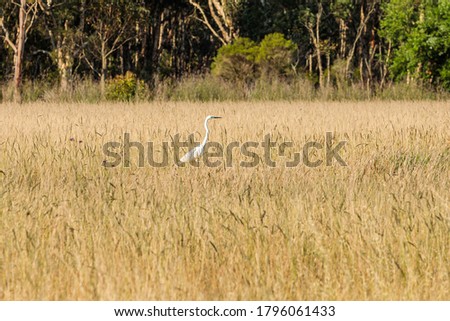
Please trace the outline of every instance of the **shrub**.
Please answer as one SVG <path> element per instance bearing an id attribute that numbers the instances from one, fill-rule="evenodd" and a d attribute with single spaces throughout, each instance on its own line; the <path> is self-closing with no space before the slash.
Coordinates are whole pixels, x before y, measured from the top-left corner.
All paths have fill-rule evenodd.
<path id="1" fill-rule="evenodd" d="M 290 40 L 285 39 L 282 33 L 273 33 L 265 36 L 259 46 L 259 52 L 256 60 L 260 67 L 262 75 L 270 78 L 284 76 L 292 74 L 292 69 L 291 67 L 296 49 L 296 45 Z"/>
<path id="2" fill-rule="evenodd" d="M 106 90 L 106 97 L 108 100 L 121 101 L 131 101 L 143 91 L 144 85 L 143 81 L 136 78 L 136 75 L 129 71 L 124 75 L 119 75 L 114 78 L 108 82 Z"/>
<path id="3" fill-rule="evenodd" d="M 246 83 L 254 81 L 257 77 L 257 73 L 256 58 L 258 54 L 259 48 L 257 44 L 248 38 L 238 38 L 232 43 L 221 47 L 218 51 L 211 68 L 213 75 L 218 76 L 229 81 L 242 81 Z"/>
<path id="4" fill-rule="evenodd" d="M 285 39 L 281 33 L 273 33 L 265 36 L 260 45 L 247 38 L 238 38 L 231 44 L 225 45 L 220 48 L 216 57 L 212 65 L 212 74 L 228 81 L 241 81 L 247 84 L 252 83 L 261 76 L 271 79 L 275 78 L 284 77 L 292 74 L 291 66 L 293 61 L 293 57 L 296 50 L 296 45 L 290 40 Z"/>
<path id="5" fill-rule="evenodd" d="M 449 58 L 439 71 L 441 84 L 443 88 L 450 90 L 450 60 Z"/>

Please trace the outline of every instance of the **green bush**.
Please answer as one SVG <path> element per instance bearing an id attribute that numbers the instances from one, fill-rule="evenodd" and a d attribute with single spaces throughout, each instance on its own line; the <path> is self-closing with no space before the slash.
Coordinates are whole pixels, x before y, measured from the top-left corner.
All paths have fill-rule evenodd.
<path id="1" fill-rule="evenodd" d="M 260 45 L 247 38 L 238 38 L 232 43 L 221 47 L 218 51 L 211 68 L 212 74 L 228 81 L 240 81 L 248 84 L 253 83 L 262 76 L 267 79 L 271 79 L 288 76 L 292 74 L 291 66 L 293 61 L 293 57 L 296 50 L 296 45 L 290 40 L 285 39 L 281 33 L 273 33 L 265 36 Z"/>
<path id="2" fill-rule="evenodd" d="M 385 13 L 380 23 L 380 36 L 386 39 L 392 46 L 392 57 L 388 62 L 390 74 L 394 80 L 411 79 L 417 79 L 435 85 L 440 85 L 449 90 L 450 86 L 450 37 L 450 4 L 449 0 L 436 1 L 393 0 L 385 3 L 382 7 Z"/>
<path id="3" fill-rule="evenodd" d="M 441 84 L 443 88 L 450 90 L 450 59 L 448 59 L 444 65 L 443 65 L 439 71 Z"/>
<path id="4" fill-rule="evenodd" d="M 106 97 L 108 100 L 119 101 L 130 101 L 138 97 L 140 92 L 143 92 L 144 84 L 142 80 L 138 80 L 133 73 L 128 71 L 125 75 L 119 75 L 114 78 L 108 82 L 106 90 Z"/>
<path id="5" fill-rule="evenodd" d="M 248 38 L 238 38 L 232 43 L 221 47 L 218 52 L 211 67 L 212 74 L 228 81 L 241 81 L 247 83 L 254 81 L 257 77 L 257 71 L 256 58 L 260 49 L 257 44 Z"/>
<path id="6" fill-rule="evenodd" d="M 256 61 L 259 65 L 261 69 L 261 74 L 267 77 L 271 78 L 289 75 L 293 73 L 292 64 L 296 49 L 296 45 L 290 40 L 285 39 L 282 33 L 273 33 L 265 36 L 259 46 L 258 55 Z"/>

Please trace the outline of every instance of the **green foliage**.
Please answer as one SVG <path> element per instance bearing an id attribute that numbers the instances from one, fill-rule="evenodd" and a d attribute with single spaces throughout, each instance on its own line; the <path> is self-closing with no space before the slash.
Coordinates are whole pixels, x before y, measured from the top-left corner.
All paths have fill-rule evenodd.
<path id="1" fill-rule="evenodd" d="M 393 46 L 396 47 L 406 40 L 409 34 L 414 26 L 415 22 L 418 18 L 417 5 L 416 6 L 417 1 L 413 0 L 391 0 L 391 1 L 383 3 L 382 8 L 384 12 L 384 16 L 380 23 L 381 29 L 379 32 L 380 35 L 392 43 Z"/>
<path id="2" fill-rule="evenodd" d="M 238 38 L 231 44 L 225 45 L 220 48 L 216 57 L 212 65 L 212 74 L 228 81 L 242 81 L 246 83 L 252 83 L 262 75 L 273 77 L 284 76 L 290 73 L 290 68 L 296 48 L 295 44 L 290 40 L 286 40 L 282 34 L 278 33 L 273 33 L 268 35 L 258 44 L 247 38 Z"/>
<path id="3" fill-rule="evenodd" d="M 262 78 L 256 80 L 252 86 L 237 85 L 213 76 L 209 75 L 202 77 L 191 77 L 174 84 L 170 89 L 165 91 L 159 98 L 171 101 L 196 101 L 200 102 L 219 101 L 261 101 L 284 100 L 288 101 L 301 100 L 310 100 L 314 98 L 314 86 L 310 81 L 300 78 L 294 78 L 289 82 L 282 80 L 275 79 L 270 81 Z"/>
<path id="4" fill-rule="evenodd" d="M 285 39 L 281 33 L 273 33 L 265 36 L 259 46 L 259 51 L 256 60 L 260 67 L 263 75 L 270 77 L 275 77 L 284 76 L 293 72 L 291 66 L 293 61 L 293 57 L 296 50 L 296 45 L 290 40 Z"/>
<path id="5" fill-rule="evenodd" d="M 445 88 L 450 89 L 450 59 L 448 59 L 444 65 L 443 65 L 439 71 L 440 78 L 442 86 Z"/>
<path id="6" fill-rule="evenodd" d="M 422 60 L 425 61 L 424 66 L 424 77 L 429 80 L 443 85 L 446 88 L 450 90 L 450 1 L 446 0 L 440 0 L 437 7 L 430 5 L 429 10 L 429 15 L 427 15 L 423 28 L 425 35 L 421 50 L 421 53 L 426 53 L 421 55 Z"/>
<path id="7" fill-rule="evenodd" d="M 418 97 L 430 90 L 438 92 L 443 88 L 450 89 L 450 0 L 388 0 L 366 1 L 343 0 L 323 1 L 268 0 L 262 1 L 219 1 L 228 20 L 223 22 L 226 30 L 221 30 L 215 18 L 221 19 L 222 14 L 214 16 L 208 1 L 197 1 L 215 33 L 203 23 L 204 17 L 189 1 L 141 1 L 107 0 L 103 1 L 59 0 L 48 6 L 40 7 L 32 25 L 28 25 L 33 9 L 29 12 L 22 70 L 23 76 L 23 101 L 99 101 L 105 99 L 124 101 L 161 96 L 160 90 L 175 99 L 206 100 L 235 99 L 229 91 L 236 91 L 238 99 L 266 99 L 291 96 L 289 86 L 306 77 L 318 88 L 325 99 L 352 99 L 363 87 L 367 92 L 362 96 L 372 98 L 373 94 L 400 97 L 404 93 L 409 97 Z M 9 102 L 12 92 L 8 83 L 14 76 L 14 45 L 17 35 L 19 7 L 12 1 L 3 1 L 0 7 L 0 17 L 4 25 L 0 30 L 0 38 L 5 40 L 7 31 L 11 42 L 6 41 L 0 48 L 0 81 L 3 88 L 3 100 Z M 97 90 L 105 84 L 98 85 L 93 79 L 121 73 L 123 69 L 133 71 L 137 76 L 119 77 L 109 82 L 106 96 Z M 243 36 L 218 50 L 222 31 Z M 387 66 L 392 79 L 399 83 L 393 90 L 386 79 Z M 406 78 L 411 81 L 411 95 L 401 81 Z M 210 77 L 208 67 L 212 60 L 212 74 L 218 77 Z M 361 19 L 367 20 L 360 32 Z M 135 78 L 145 80 L 147 88 Z M 183 21 L 182 25 L 166 21 Z M 68 85 L 58 80 L 67 78 Z"/>
<path id="8" fill-rule="evenodd" d="M 333 14 L 336 18 L 343 19 L 347 19 L 351 14 L 352 9 L 353 5 L 352 0 L 336 0 L 330 3 L 330 4 Z"/>
<path id="9" fill-rule="evenodd" d="M 106 90 L 106 97 L 108 100 L 119 101 L 129 101 L 133 100 L 137 96 L 138 96 L 144 86 L 143 81 L 137 79 L 133 73 L 128 71 L 125 75 L 119 75 L 110 81 L 108 83 Z"/>
<path id="10" fill-rule="evenodd" d="M 257 77 L 256 58 L 257 57 L 259 48 L 256 43 L 248 38 L 237 38 L 233 43 L 223 46 L 219 49 L 212 65 L 212 74 L 220 77 L 226 80 L 233 81 L 242 81 L 246 83 L 253 81 Z"/>
<path id="11" fill-rule="evenodd" d="M 450 2 L 446 0 L 417 2 L 412 0 L 403 1 L 399 0 L 394 0 L 385 5 L 385 16 L 381 23 L 382 31 L 379 33 L 393 45 L 393 58 L 390 63 L 390 71 L 394 79 L 402 79 L 408 74 L 434 84 L 440 84 L 450 90 Z"/>

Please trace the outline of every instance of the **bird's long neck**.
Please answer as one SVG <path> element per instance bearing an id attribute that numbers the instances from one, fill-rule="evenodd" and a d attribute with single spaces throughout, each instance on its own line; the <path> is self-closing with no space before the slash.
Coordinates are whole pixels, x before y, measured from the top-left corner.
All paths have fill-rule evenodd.
<path id="1" fill-rule="evenodd" d="M 205 145 L 207 142 L 209 136 L 208 121 L 210 119 L 206 119 L 208 120 L 205 120 L 204 127 L 205 127 L 206 133 L 203 141 L 201 145 L 204 146 L 205 146 Z"/>

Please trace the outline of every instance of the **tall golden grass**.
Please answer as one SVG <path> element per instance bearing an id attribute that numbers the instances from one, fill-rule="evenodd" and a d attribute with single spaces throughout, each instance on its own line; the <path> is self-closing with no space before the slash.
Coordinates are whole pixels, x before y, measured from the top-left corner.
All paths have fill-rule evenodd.
<path id="1" fill-rule="evenodd" d="M 68 105 L 38 103 L 22 106 L 3 104 L 0 108 L 0 299 L 9 300 L 450 300 L 450 107 L 448 102 L 274 103 L 179 103 Z M 177 132 L 184 138 L 194 131 L 198 141 L 204 135 L 203 120 L 208 113 L 225 117 L 211 124 L 211 139 L 225 145 L 233 141 L 261 141 L 268 132 L 277 142 L 292 141 L 297 152 L 308 141 L 324 142 L 326 132 L 333 132 L 336 140 L 347 140 L 342 156 L 348 165 L 284 168 L 282 156 L 272 155 L 279 163 L 274 169 L 262 164 L 251 169 L 237 166 L 245 157 L 236 152 L 233 167 L 178 167 L 172 164 L 162 168 L 132 166 L 103 168 L 103 143 L 121 140 L 125 131 L 136 141 L 169 142 Z M 321 150 L 314 157 L 324 157 Z"/>

